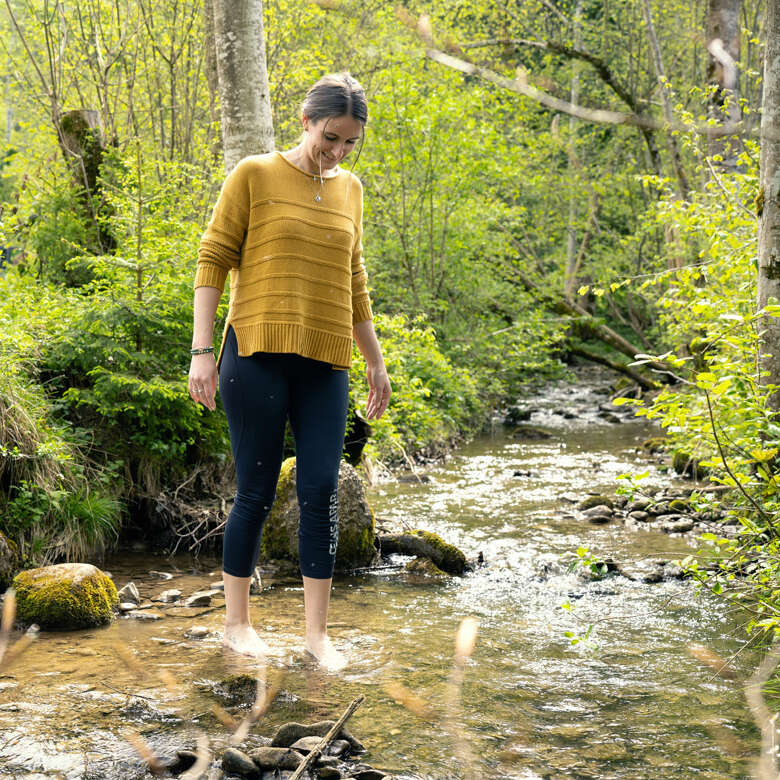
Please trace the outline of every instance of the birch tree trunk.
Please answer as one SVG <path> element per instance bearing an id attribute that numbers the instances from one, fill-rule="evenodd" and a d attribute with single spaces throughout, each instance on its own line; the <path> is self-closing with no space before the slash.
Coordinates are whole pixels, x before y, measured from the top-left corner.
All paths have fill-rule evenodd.
<path id="1" fill-rule="evenodd" d="M 246 155 L 271 151 L 274 147 L 274 135 L 267 75 L 263 26 L 263 11 L 262 0 L 203 0 L 213 4 L 214 38 L 221 110 L 223 144 L 226 174 Z"/>
<path id="2" fill-rule="evenodd" d="M 740 25 L 739 18 L 742 0 L 708 0 L 706 27 L 707 48 L 709 53 L 706 76 L 707 84 L 712 90 L 709 100 L 709 115 L 720 123 L 737 123 L 740 119 L 738 65 L 740 53 Z M 723 159 L 718 161 L 719 166 L 727 170 L 736 169 L 737 142 L 736 137 L 711 136 L 708 143 L 709 156 L 718 156 Z"/>
<path id="3" fill-rule="evenodd" d="M 759 215 L 758 236 L 758 305 L 761 309 L 773 298 L 780 303 L 780 135 L 778 131 L 780 124 L 780 0 L 768 0 L 765 32 L 766 46 L 763 80 L 763 94 L 761 128 L 760 184 L 757 202 Z M 760 379 L 763 384 L 780 385 L 780 318 L 766 316 L 762 322 L 761 368 L 768 374 Z M 780 392 L 775 392 L 771 399 L 772 408 L 776 412 L 780 411 Z"/>

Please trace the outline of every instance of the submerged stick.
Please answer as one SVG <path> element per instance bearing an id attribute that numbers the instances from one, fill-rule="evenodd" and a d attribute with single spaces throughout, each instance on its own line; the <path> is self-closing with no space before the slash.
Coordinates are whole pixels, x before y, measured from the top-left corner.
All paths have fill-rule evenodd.
<path id="1" fill-rule="evenodd" d="M 290 780 L 298 780 L 308 768 L 315 762 L 317 758 L 341 730 L 345 723 L 365 700 L 365 695 L 362 694 L 353 701 L 347 709 L 315 747 L 298 767 L 290 778 Z"/>

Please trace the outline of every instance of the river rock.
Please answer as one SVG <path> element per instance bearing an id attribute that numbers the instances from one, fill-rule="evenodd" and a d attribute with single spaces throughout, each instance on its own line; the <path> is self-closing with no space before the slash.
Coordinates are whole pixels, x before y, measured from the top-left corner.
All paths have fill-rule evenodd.
<path id="1" fill-rule="evenodd" d="M 647 559 L 619 564 L 619 573 L 628 579 L 650 584 L 670 580 L 682 579 L 684 574 L 681 568 L 672 562 L 658 559 Z"/>
<path id="2" fill-rule="evenodd" d="M 383 555 L 397 553 L 429 558 L 439 569 L 450 574 L 461 575 L 469 569 L 465 556 L 458 548 L 445 542 L 436 534 L 418 529 L 415 529 L 404 533 L 384 535 L 379 537 L 380 547 Z"/>
<path id="3" fill-rule="evenodd" d="M 66 630 L 92 627 L 109 623 L 113 618 L 119 602 L 116 589 L 112 581 L 99 569 L 91 564 L 79 563 L 63 563 L 20 572 L 12 581 L 16 594 L 18 619 L 24 623 L 36 623 L 43 629 Z"/>
<path id="4" fill-rule="evenodd" d="M 435 563 L 428 558 L 421 557 L 417 557 L 406 563 L 405 570 L 409 573 L 435 579 L 449 579 L 449 575 L 437 567 Z"/>
<path id="5" fill-rule="evenodd" d="M 329 756 L 338 757 L 344 756 L 350 750 L 350 745 L 348 741 L 340 739 L 335 739 L 328 747 L 328 752 Z"/>
<path id="6" fill-rule="evenodd" d="M 351 773 L 348 777 L 357 780 L 381 780 L 387 776 L 386 773 L 366 765 L 359 765 L 352 769 Z"/>
<path id="7" fill-rule="evenodd" d="M 320 780 L 340 780 L 343 776 L 341 772 L 335 766 L 322 765 L 324 766 L 318 766 L 315 770 L 315 776 Z"/>
<path id="8" fill-rule="evenodd" d="M 181 597 L 182 593 L 179 589 L 170 589 L 163 591 L 155 600 L 164 603 L 171 603 L 179 601 Z"/>
<path id="9" fill-rule="evenodd" d="M 635 499 L 628 504 L 626 508 L 629 512 L 638 511 L 645 511 L 650 506 L 651 502 L 646 499 Z"/>
<path id="10" fill-rule="evenodd" d="M 184 606 L 189 607 L 201 607 L 210 605 L 212 597 L 210 591 L 198 591 L 185 599 Z"/>
<path id="11" fill-rule="evenodd" d="M 134 582 L 129 582 L 118 591 L 118 597 L 120 602 L 127 603 L 139 604 L 141 600 L 140 594 L 137 587 Z"/>
<path id="12" fill-rule="evenodd" d="M 512 433 L 512 437 L 533 440 L 546 440 L 552 438 L 552 434 L 536 426 L 530 425 L 518 425 Z"/>
<path id="13" fill-rule="evenodd" d="M 197 760 L 197 755 L 194 751 L 188 750 L 177 750 L 174 758 L 172 762 L 165 765 L 165 768 L 173 775 L 178 775 L 184 773 L 194 765 Z"/>
<path id="14" fill-rule="evenodd" d="M 209 635 L 209 630 L 206 626 L 200 625 L 196 625 L 191 627 L 185 632 L 185 636 L 189 638 L 203 638 Z"/>
<path id="15" fill-rule="evenodd" d="M 235 748 L 230 747 L 225 750 L 222 761 L 222 767 L 225 772 L 237 774 L 243 777 L 255 779 L 259 780 L 261 773 L 251 757 L 245 753 Z"/>
<path id="16" fill-rule="evenodd" d="M 338 495 L 338 544 L 336 556 L 336 570 L 343 571 L 370 565 L 376 557 L 374 515 L 365 497 L 365 491 L 360 477 L 354 468 L 342 460 L 339 470 Z M 296 458 L 288 458 L 282 464 L 276 492 L 276 498 L 263 530 L 261 545 L 261 556 L 265 559 L 285 559 L 298 562 L 298 539 L 299 511 L 296 488 Z"/>
<path id="17" fill-rule="evenodd" d="M 238 673 L 227 677 L 219 681 L 205 679 L 196 681 L 196 686 L 207 690 L 228 705 L 247 704 L 254 703 L 257 693 L 257 678 L 247 673 Z M 283 745 L 284 748 L 290 745 Z"/>
<path id="18" fill-rule="evenodd" d="M 267 746 L 254 749 L 248 754 L 259 768 L 265 770 L 295 770 L 303 760 L 299 752 L 290 748 L 279 748 Z"/>
<path id="19" fill-rule="evenodd" d="M 163 580 L 169 580 L 173 579 L 173 574 L 166 572 L 155 570 L 149 570 L 149 574 L 157 577 Z"/>
<path id="20" fill-rule="evenodd" d="M 660 526 L 663 531 L 667 533 L 686 533 L 694 529 L 694 522 L 692 518 L 684 518 L 678 517 L 678 518 L 661 522 Z"/>
<path id="21" fill-rule="evenodd" d="M 589 510 L 593 508 L 605 506 L 609 509 L 614 509 L 614 501 L 610 497 L 596 494 L 598 495 L 589 495 L 578 503 L 577 508 L 581 511 Z"/>
<path id="22" fill-rule="evenodd" d="M 141 620 L 152 621 L 161 620 L 164 616 L 159 612 L 152 610 L 134 609 L 125 613 L 127 617 Z"/>
<path id="23" fill-rule="evenodd" d="M 291 745 L 291 749 L 297 751 L 306 755 L 313 751 L 321 741 L 321 738 L 317 736 L 307 736 L 299 739 Z"/>
<path id="24" fill-rule="evenodd" d="M 6 588 L 18 571 L 20 563 L 17 544 L 0 531 L 0 589 Z"/>
<path id="25" fill-rule="evenodd" d="M 628 513 L 628 517 L 638 522 L 646 522 L 652 519 L 650 515 L 646 511 L 635 510 Z"/>
<path id="26" fill-rule="evenodd" d="M 270 742 L 273 747 L 289 747 L 295 742 L 303 737 L 312 736 L 324 737 L 335 724 L 334 720 L 327 720 L 308 724 L 302 724 L 295 722 L 291 722 L 281 725 Z M 346 740 L 354 752 L 365 752 L 363 744 L 350 733 L 346 727 L 342 727 L 337 737 Z"/>
<path id="27" fill-rule="evenodd" d="M 610 522 L 613 517 L 613 512 L 611 508 L 605 505 L 598 505 L 586 510 L 581 514 L 591 523 L 600 524 Z"/>

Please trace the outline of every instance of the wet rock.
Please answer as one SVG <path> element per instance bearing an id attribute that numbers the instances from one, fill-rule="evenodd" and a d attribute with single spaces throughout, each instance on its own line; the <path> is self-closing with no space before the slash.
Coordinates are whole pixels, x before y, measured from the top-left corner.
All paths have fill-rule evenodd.
<path id="1" fill-rule="evenodd" d="M 428 558 L 441 570 L 450 574 L 462 575 L 469 568 L 464 554 L 456 547 L 445 542 L 437 534 L 417 529 L 402 533 L 379 536 L 380 547 L 383 555 L 397 553 Z"/>
<path id="2" fill-rule="evenodd" d="M 101 570 L 90 564 L 76 563 L 64 563 L 23 571 L 13 579 L 12 584 L 16 591 L 17 607 L 17 617 L 21 623 L 37 623 L 42 629 L 59 630 L 71 630 L 107 624 L 112 620 L 119 601 L 114 584 Z"/>
<path id="3" fill-rule="evenodd" d="M 341 772 L 336 767 L 324 765 L 316 768 L 315 771 L 315 776 L 320 780 L 340 780 L 343 776 Z"/>
<path id="4" fill-rule="evenodd" d="M 642 442 L 641 448 L 650 454 L 654 454 L 664 452 L 666 448 L 666 441 L 665 437 L 651 437 Z"/>
<path id="5" fill-rule="evenodd" d="M 610 522 L 613 518 L 613 510 L 609 507 L 605 505 L 596 505 L 582 512 L 583 516 L 591 523 L 596 524 L 601 524 Z"/>
<path id="6" fill-rule="evenodd" d="M 629 512 L 628 517 L 639 523 L 647 522 L 652 519 L 650 515 L 644 511 L 637 510 Z"/>
<path id="7" fill-rule="evenodd" d="M 336 569 L 340 571 L 368 566 L 375 560 L 377 552 L 374 545 L 375 533 L 373 513 L 366 499 L 363 484 L 360 477 L 353 467 L 343 460 L 339 467 L 338 506 L 339 519 Z M 296 458 L 289 458 L 283 462 L 277 486 L 276 498 L 264 527 L 261 544 L 261 555 L 263 559 L 283 559 L 298 562 L 298 537 L 299 511 L 296 488 Z"/>
<path id="8" fill-rule="evenodd" d="M 160 593 L 156 599 L 153 599 L 153 601 L 158 601 L 164 603 L 171 603 L 179 601 L 181 597 L 182 593 L 179 589 L 170 589 Z"/>
<path id="9" fill-rule="evenodd" d="M 197 759 L 197 755 L 194 751 L 186 750 L 177 750 L 174 758 L 172 762 L 166 765 L 166 769 L 173 775 L 179 775 L 191 768 L 195 763 Z"/>
<path id="10" fill-rule="evenodd" d="M 294 749 L 288 748 L 280 748 L 267 746 L 254 749 L 248 754 L 259 768 L 265 770 L 295 770 L 303 760 L 299 752 Z"/>
<path id="11" fill-rule="evenodd" d="M 680 498 L 674 498 L 669 503 L 669 508 L 672 512 L 683 513 L 688 513 L 691 509 L 691 505 L 689 500 Z"/>
<path id="12" fill-rule="evenodd" d="M 120 602 L 118 607 L 121 612 L 125 613 L 133 610 L 137 607 L 137 603 L 127 602 Z"/>
<path id="13" fill-rule="evenodd" d="M 292 750 L 295 750 L 306 755 L 314 750 L 320 742 L 321 738 L 317 736 L 307 736 L 299 739 L 291 745 Z"/>
<path id="14" fill-rule="evenodd" d="M 323 737 L 336 724 L 332 719 L 309 724 L 302 724 L 295 722 L 291 722 L 281 725 L 270 742 L 273 747 L 289 747 L 295 742 L 303 737 L 312 736 Z M 342 728 L 337 737 L 346 740 L 354 752 L 365 752 L 363 744 L 350 733 L 347 728 Z"/>
<path id="15" fill-rule="evenodd" d="M 694 521 L 690 518 L 679 518 L 674 520 L 669 520 L 662 522 L 660 526 L 663 531 L 667 533 L 686 533 L 694 529 Z"/>
<path id="16" fill-rule="evenodd" d="M 157 577 L 163 580 L 169 580 L 173 579 L 173 574 L 166 572 L 155 570 L 149 570 L 149 574 Z"/>
<path id="17" fill-rule="evenodd" d="M 505 425 L 516 425 L 517 423 L 529 421 L 534 410 L 530 408 L 519 409 L 521 408 L 512 407 L 508 410 L 505 421 Z"/>
<path id="18" fill-rule="evenodd" d="M 340 757 L 346 755 L 350 748 L 349 741 L 338 739 L 332 742 L 328 747 L 328 754 L 331 756 L 336 756 Z"/>
<path id="19" fill-rule="evenodd" d="M 647 508 L 648 513 L 657 517 L 667 514 L 669 514 L 669 508 L 668 503 L 661 501 L 655 503 L 651 503 Z"/>
<path id="20" fill-rule="evenodd" d="M 237 774 L 243 777 L 260 780 L 261 773 L 251 757 L 245 753 L 235 748 L 230 747 L 225 750 L 222 761 L 222 767 L 225 772 Z"/>
<path id="21" fill-rule="evenodd" d="M 366 765 L 359 765 L 351 770 L 351 774 L 347 776 L 356 780 L 381 780 L 387 776 L 386 773 Z"/>
<path id="22" fill-rule="evenodd" d="M 132 618 L 140 620 L 152 621 L 161 620 L 164 616 L 159 612 L 152 610 L 143 610 L 135 609 L 125 613 L 128 618 Z"/>
<path id="23" fill-rule="evenodd" d="M 196 625 L 191 627 L 185 632 L 185 636 L 189 638 L 203 638 L 209 635 L 210 631 L 206 626 L 200 625 Z"/>
<path id="24" fill-rule="evenodd" d="M 21 562 L 16 543 L 0 531 L 0 588 L 6 588 L 18 571 Z"/>
<path id="25" fill-rule="evenodd" d="M 405 569 L 409 573 L 435 579 L 449 579 L 449 575 L 437 567 L 429 558 L 417 557 L 406 564 Z"/>
<path id="26" fill-rule="evenodd" d="M 597 411 L 597 416 L 603 419 L 607 422 L 613 424 L 617 424 L 622 423 L 622 419 L 612 411 Z"/>
<path id="27" fill-rule="evenodd" d="M 638 511 L 643 511 L 647 510 L 651 503 L 648 499 L 635 499 L 628 504 L 626 508 L 629 512 Z"/>
<path id="28" fill-rule="evenodd" d="M 333 755 L 321 755 L 316 759 L 315 766 L 321 766 L 338 767 L 341 763 L 340 759 Z M 340 740 L 336 740 L 336 742 L 340 742 Z"/>
<path id="29" fill-rule="evenodd" d="M 185 607 L 198 607 L 209 606 L 211 603 L 211 593 L 207 591 L 198 591 L 185 599 L 184 604 Z"/>
<path id="30" fill-rule="evenodd" d="M 142 601 L 137 587 L 134 582 L 129 582 L 118 591 L 118 597 L 120 602 L 138 604 Z"/>
<path id="31" fill-rule="evenodd" d="M 681 568 L 672 562 L 659 559 L 647 559 L 624 563 L 619 565 L 619 573 L 628 579 L 650 584 L 664 581 L 682 579 L 684 574 Z"/>
<path id="32" fill-rule="evenodd" d="M 219 681 L 204 679 L 195 681 L 196 687 L 207 690 L 228 705 L 251 704 L 255 702 L 257 690 L 257 680 L 254 676 L 244 673 L 231 675 Z"/>
<path id="33" fill-rule="evenodd" d="M 535 476 L 531 470 L 514 470 L 512 477 L 530 477 Z"/>

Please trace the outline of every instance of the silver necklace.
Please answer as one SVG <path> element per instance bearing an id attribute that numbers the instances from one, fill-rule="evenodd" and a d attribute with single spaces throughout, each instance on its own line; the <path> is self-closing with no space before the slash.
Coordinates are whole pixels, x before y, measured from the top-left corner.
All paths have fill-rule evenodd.
<path id="1" fill-rule="evenodd" d="M 317 190 L 314 194 L 313 198 L 316 203 L 320 203 L 322 200 L 322 192 L 325 179 L 320 168 L 320 175 L 307 173 L 300 163 L 300 157 L 296 155 L 297 160 L 294 164 L 306 175 L 307 179 L 311 176 L 312 180 L 315 184 L 319 181 L 319 186 Z"/>

